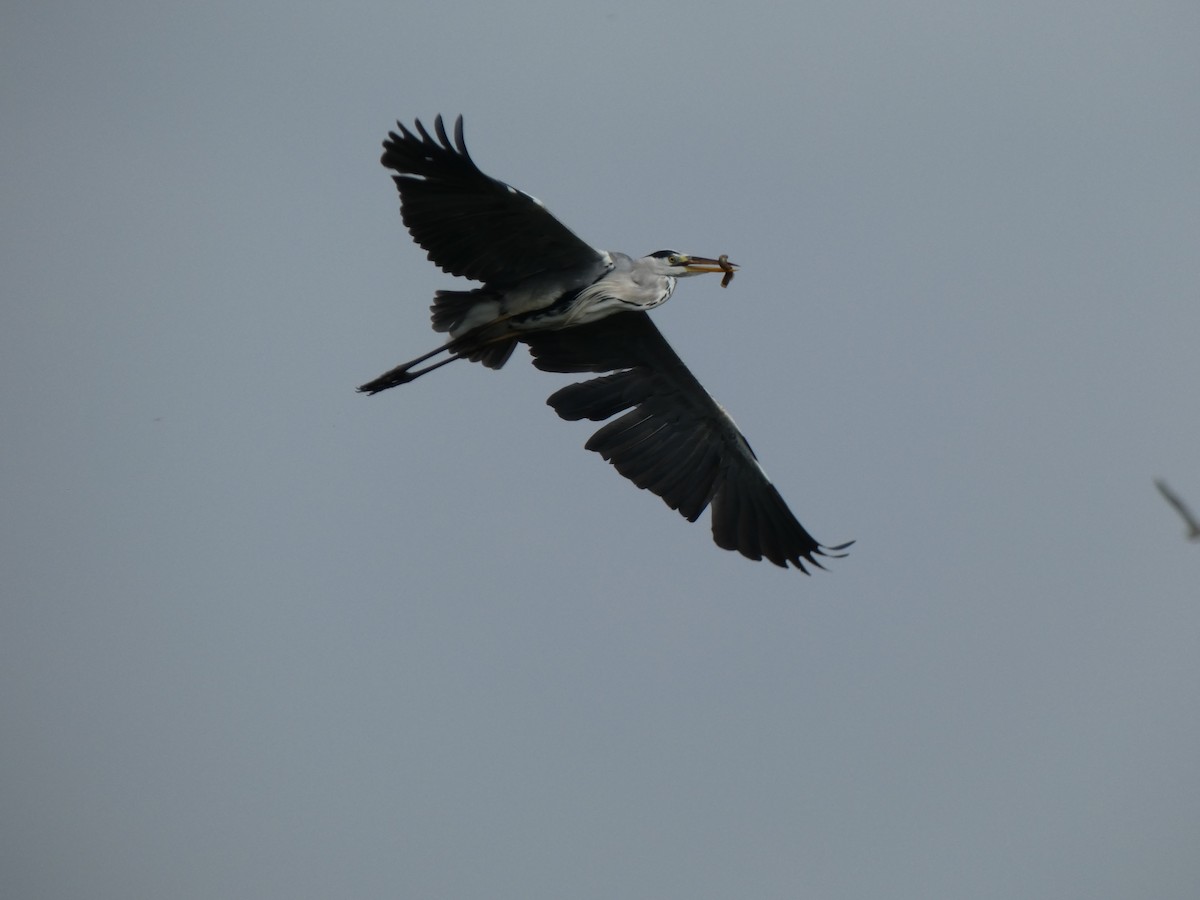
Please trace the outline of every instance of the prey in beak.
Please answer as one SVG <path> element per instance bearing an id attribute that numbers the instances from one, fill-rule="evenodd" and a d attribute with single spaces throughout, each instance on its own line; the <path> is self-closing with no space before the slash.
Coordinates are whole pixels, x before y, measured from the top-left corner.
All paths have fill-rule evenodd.
<path id="1" fill-rule="evenodd" d="M 720 285 L 724 288 L 731 282 L 738 265 L 730 262 L 727 255 L 723 254 L 717 259 L 693 256 L 686 256 L 680 261 L 689 275 L 721 272 L 725 274 Z"/>

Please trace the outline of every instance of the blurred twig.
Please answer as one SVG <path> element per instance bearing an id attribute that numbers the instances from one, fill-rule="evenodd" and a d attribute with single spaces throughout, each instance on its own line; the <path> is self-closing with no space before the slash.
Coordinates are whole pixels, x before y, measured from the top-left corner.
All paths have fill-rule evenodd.
<path id="1" fill-rule="evenodd" d="M 1166 500 L 1179 514 L 1183 519 L 1188 528 L 1187 539 L 1200 542 L 1200 524 L 1182 500 L 1160 479 L 1155 479 L 1155 484 L 1159 491 Z"/>

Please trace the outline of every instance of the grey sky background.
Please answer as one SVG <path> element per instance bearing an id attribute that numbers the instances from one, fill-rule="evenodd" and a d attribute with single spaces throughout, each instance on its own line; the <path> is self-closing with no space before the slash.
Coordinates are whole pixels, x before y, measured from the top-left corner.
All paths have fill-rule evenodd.
<path id="1" fill-rule="evenodd" d="M 1200 884 L 1200 551 L 1151 485 L 1160 476 L 1200 509 L 1200 8 L 1194 3 L 616 3 L 8 4 L 0 17 L 1 192 L 0 414 L 4 423 L 0 660 L 0 894 L 7 898 L 1128 898 L 1192 898 Z M 727 291 L 714 278 L 686 281 L 655 320 L 704 384 L 733 413 L 796 514 L 826 544 L 857 538 L 851 555 L 810 578 L 739 558 L 582 449 L 589 427 L 557 420 L 543 398 L 571 378 L 535 372 L 523 354 L 498 373 L 463 364 L 371 400 L 353 386 L 436 344 L 425 310 L 435 288 L 453 285 L 407 238 L 378 146 L 394 119 L 465 114 L 469 146 L 485 171 L 531 192 L 594 245 L 640 254 L 664 247 L 730 256 L 744 267 Z"/>

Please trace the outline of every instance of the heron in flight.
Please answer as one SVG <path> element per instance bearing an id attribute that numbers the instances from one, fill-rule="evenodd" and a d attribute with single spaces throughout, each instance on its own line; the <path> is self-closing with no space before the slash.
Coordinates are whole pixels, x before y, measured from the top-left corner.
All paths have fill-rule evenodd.
<path id="1" fill-rule="evenodd" d="M 737 267 L 730 262 L 664 249 L 639 258 L 591 247 L 555 218 L 539 200 L 481 172 L 467 152 L 461 116 L 456 120 L 452 142 L 439 115 L 432 133 L 418 120 L 413 131 L 399 123 L 384 143 L 383 166 L 394 171 L 404 225 L 429 259 L 449 274 L 482 283 L 471 290 L 438 290 L 431 307 L 434 330 L 449 335 L 443 346 L 396 367 L 357 389 L 370 395 L 401 385 L 461 358 L 496 369 L 506 364 L 518 342 L 528 345 L 536 368 L 551 372 L 608 374 L 561 388 L 547 402 L 563 419 L 603 421 L 622 414 L 599 429 L 586 443 L 640 488 L 650 490 L 692 522 L 711 504 L 713 537 L 717 546 L 786 568 L 789 564 L 807 573 L 805 562 L 823 569 L 817 557 L 842 556 L 849 543 L 827 548 L 816 541 L 790 511 L 731 417 L 713 400 L 664 339 L 646 312 L 669 300 L 679 278 L 723 271 L 726 285 Z"/>

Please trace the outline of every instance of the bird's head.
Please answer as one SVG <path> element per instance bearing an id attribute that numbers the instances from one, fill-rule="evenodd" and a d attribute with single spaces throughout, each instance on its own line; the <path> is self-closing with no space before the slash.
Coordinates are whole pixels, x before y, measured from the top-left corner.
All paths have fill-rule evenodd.
<path id="1" fill-rule="evenodd" d="M 654 267 L 658 274 L 678 278 L 707 273 L 731 273 L 738 268 L 736 264 L 730 263 L 726 258 L 714 259 L 690 255 L 673 250 L 659 250 L 643 258 Z"/>

